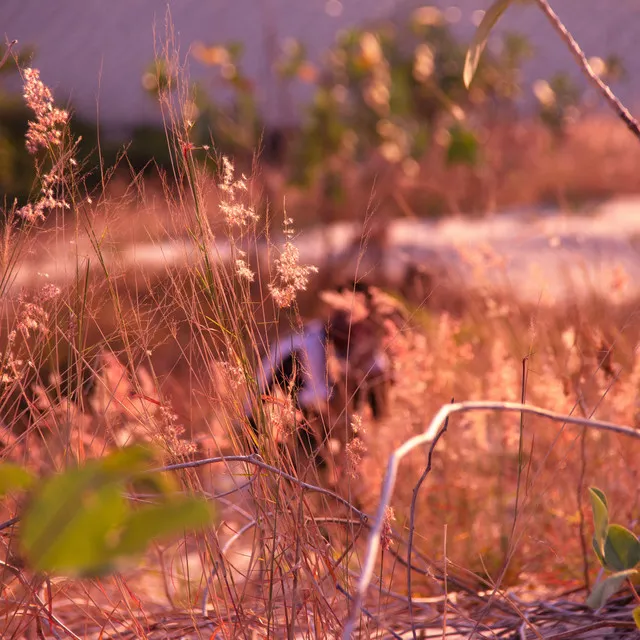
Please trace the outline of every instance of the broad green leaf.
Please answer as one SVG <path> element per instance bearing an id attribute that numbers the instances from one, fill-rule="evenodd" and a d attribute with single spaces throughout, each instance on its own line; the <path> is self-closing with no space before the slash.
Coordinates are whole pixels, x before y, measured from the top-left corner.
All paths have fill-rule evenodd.
<path id="1" fill-rule="evenodd" d="M 21 466 L 9 463 L 0 464 L 0 498 L 13 490 L 21 490 L 29 488 L 34 483 L 34 476 L 28 471 Z"/>
<path id="2" fill-rule="evenodd" d="M 121 486 L 109 484 L 82 497 L 83 505 L 64 526 L 59 528 L 49 540 L 47 544 L 33 550 L 28 556 L 32 567 L 42 571 L 62 573 L 69 575 L 89 576 L 94 577 L 102 574 L 111 568 L 113 556 L 112 547 L 119 530 L 125 524 L 129 507 L 123 496 Z"/>
<path id="3" fill-rule="evenodd" d="M 594 609 L 598 609 L 603 606 L 610 597 L 617 592 L 626 578 L 636 573 L 633 569 L 613 574 L 606 579 L 594 586 L 592 591 L 586 601 L 586 605 Z"/>
<path id="4" fill-rule="evenodd" d="M 149 448 L 136 446 L 118 451 L 104 458 L 90 461 L 83 468 L 73 468 L 54 476 L 43 482 L 32 498 L 25 514 L 21 530 L 21 541 L 25 552 L 33 567 L 44 570 L 60 570 L 91 571 L 104 553 L 106 539 L 112 535 L 115 527 L 121 526 L 128 508 L 122 496 L 126 483 L 132 475 L 139 474 L 148 469 L 153 458 Z M 70 564 L 69 555 L 64 553 L 63 547 L 77 555 L 77 561 Z"/>
<path id="5" fill-rule="evenodd" d="M 64 573 L 81 576 L 97 576 L 114 569 L 121 557 L 142 552 L 152 539 L 206 525 L 211 519 L 212 512 L 208 502 L 194 498 L 172 497 L 177 486 L 172 478 L 147 471 L 153 461 L 152 450 L 142 447 L 131 447 L 98 460 L 92 460 L 82 468 L 73 468 L 46 480 L 33 496 L 24 516 L 21 531 L 21 542 L 26 557 L 33 568 L 40 571 Z M 125 496 L 126 487 L 136 483 L 164 499 L 161 504 L 143 507 L 133 512 Z"/>
<path id="6" fill-rule="evenodd" d="M 37 566 L 46 553 L 49 547 L 64 531 L 68 523 L 72 521 L 83 507 L 83 496 L 94 483 L 97 476 L 97 470 L 95 466 L 82 469 L 73 469 L 57 475 L 45 481 L 38 489 L 32 499 L 23 518 L 21 530 L 21 537 L 24 549 L 29 559 Z"/>
<path id="7" fill-rule="evenodd" d="M 633 532 L 618 524 L 609 525 L 609 527 L 604 549 L 604 557 L 607 568 L 617 571 L 622 571 L 634 568 L 640 561 L 640 542 Z"/>
<path id="8" fill-rule="evenodd" d="M 105 457 L 88 463 L 87 466 L 95 464 L 99 468 L 105 473 L 116 479 L 121 479 L 141 473 L 149 469 L 154 461 L 154 451 L 149 447 L 141 445 L 134 445 L 112 453 Z"/>
<path id="9" fill-rule="evenodd" d="M 496 0 L 492 5 L 485 13 L 475 33 L 466 55 L 463 74 L 463 80 L 466 87 L 469 88 L 478 66 L 481 55 L 484 49 L 491 30 L 508 7 L 513 0 Z"/>
<path id="10" fill-rule="evenodd" d="M 604 546 L 609 524 L 608 507 L 606 497 L 603 492 L 596 488 L 592 487 L 589 490 L 592 507 L 594 526 L 594 537 L 597 542 L 598 548 L 601 551 L 598 553 L 599 559 L 604 553 Z"/>
<path id="11" fill-rule="evenodd" d="M 640 607 L 637 607 L 633 609 L 632 615 L 637 628 L 640 629 Z"/>
<path id="12" fill-rule="evenodd" d="M 212 520 L 212 512 L 211 507 L 206 501 L 194 498 L 184 498 L 165 504 L 147 506 L 132 513 L 128 519 L 120 534 L 119 540 L 113 551 L 120 555 L 129 555 L 142 552 L 151 540 L 158 537 L 163 537 L 189 530 L 198 529 L 207 525 Z"/>
<path id="13" fill-rule="evenodd" d="M 159 496 L 168 496 L 179 491 L 179 486 L 176 480 L 175 474 L 155 472 L 151 473 L 143 473 L 133 478 L 131 484 L 135 493 L 140 494 L 155 494 Z"/>

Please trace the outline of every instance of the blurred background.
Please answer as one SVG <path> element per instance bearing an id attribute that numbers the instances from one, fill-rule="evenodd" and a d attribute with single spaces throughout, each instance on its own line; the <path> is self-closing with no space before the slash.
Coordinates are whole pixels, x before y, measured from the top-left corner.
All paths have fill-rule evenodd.
<path id="1" fill-rule="evenodd" d="M 20 41 L 14 50 L 19 63 L 40 68 L 43 81 L 52 88 L 57 103 L 69 105 L 88 165 L 97 165 L 98 138 L 106 165 L 113 164 L 126 144 L 128 160 L 124 173 L 142 171 L 153 180 L 158 168 L 170 164 L 159 94 L 183 98 L 186 117 L 194 122 L 193 143 L 215 145 L 216 150 L 233 156 L 242 168 L 258 167 L 268 197 L 275 204 L 286 194 L 299 223 L 364 216 L 375 184 L 376 202 L 388 216 L 437 216 L 450 213 L 481 214 L 515 206 L 554 206 L 570 211 L 615 195 L 636 193 L 640 185 L 636 169 L 640 147 L 587 84 L 573 58 L 536 5 L 519 1 L 508 10 L 494 30 L 470 92 L 463 87 L 461 73 L 467 44 L 489 3 L 484 0 L 437 1 L 428 5 L 412 0 L 272 0 L 88 1 L 44 4 L 35 0 L 4 0 L 0 6 L 2 38 Z M 640 32 L 640 6 L 631 1 L 565 0 L 555 8 L 586 53 L 593 66 L 632 111 L 640 100 L 640 61 L 636 53 Z M 4 66 L 0 80 L 0 194 L 8 201 L 25 198 L 32 188 L 33 175 L 23 142 L 28 114 L 21 98 L 21 81 L 15 61 Z"/>

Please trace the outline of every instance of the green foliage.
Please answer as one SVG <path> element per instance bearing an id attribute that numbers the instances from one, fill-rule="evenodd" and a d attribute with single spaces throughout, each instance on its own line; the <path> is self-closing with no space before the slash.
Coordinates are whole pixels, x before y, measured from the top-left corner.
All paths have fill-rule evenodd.
<path id="1" fill-rule="evenodd" d="M 472 165 L 476 164 L 479 144 L 476 135 L 470 130 L 457 123 L 449 129 L 449 133 L 450 137 L 447 149 L 447 164 L 465 164 Z"/>
<path id="2" fill-rule="evenodd" d="M 604 605 L 609 598 L 615 594 L 626 580 L 638 572 L 631 570 L 614 573 L 593 587 L 593 589 L 586 601 L 586 605 L 594 609 L 598 609 Z"/>
<path id="3" fill-rule="evenodd" d="M 33 187 L 35 179 L 35 171 L 32 159 L 25 148 L 25 138 L 29 113 L 21 98 L 19 97 L 3 95 L 0 91 L 0 198 L 6 198 L 9 207 L 15 197 L 25 201 Z"/>
<path id="4" fill-rule="evenodd" d="M 446 151 L 447 162 L 475 165 L 480 159 L 478 140 L 472 125 L 466 121 L 465 112 L 470 106 L 489 101 L 511 100 L 517 93 L 503 79 L 512 76 L 513 65 L 520 65 L 521 58 L 505 46 L 505 56 L 499 59 L 489 56 L 479 65 L 473 91 L 467 93 L 462 80 L 465 48 L 454 36 L 439 11 L 431 6 L 429 16 L 418 10 L 407 25 L 383 25 L 376 29 L 354 29 L 342 35 L 329 54 L 327 63 L 319 73 L 318 86 L 300 137 L 295 146 L 294 178 L 303 185 L 324 178 L 326 171 L 376 155 L 391 165 L 403 167 L 405 162 L 421 158 L 433 143 L 438 131 L 448 131 L 450 144 Z"/>
<path id="5" fill-rule="evenodd" d="M 174 535 L 186 530 L 201 528 L 211 521 L 211 507 L 205 500 L 180 495 L 174 482 L 168 476 L 150 472 L 155 460 L 153 450 L 137 446 L 124 449 L 43 480 L 34 486 L 28 498 L 19 533 L 21 549 L 29 566 L 35 570 L 81 576 L 98 576 L 115 569 L 120 561 L 144 551 L 152 539 Z M 4 463 L 0 468 L 0 485 L 5 489 L 30 488 L 33 479 L 26 471 Z M 134 508 L 126 495 L 127 487 L 142 486 L 155 497 L 155 503 Z"/>
<path id="6" fill-rule="evenodd" d="M 640 576 L 640 572 L 637 567 L 640 563 L 640 541 L 634 533 L 619 524 L 609 524 L 609 516 L 607 500 L 603 492 L 593 486 L 589 491 L 592 507 L 594 526 L 594 533 L 592 542 L 594 550 L 603 568 L 613 573 L 595 586 L 587 601 L 588 606 L 597 609 L 604 605 L 608 598 L 615 594 L 625 581 L 635 577 Z"/>
<path id="7" fill-rule="evenodd" d="M 581 99 L 581 92 L 573 80 L 566 73 L 557 73 L 548 81 L 538 81 L 534 86 L 534 93 L 539 103 L 539 118 L 556 137 L 561 138 L 564 134 L 567 126 L 575 116 L 577 112 L 577 107 Z"/>
<path id="8" fill-rule="evenodd" d="M 604 550 L 604 560 L 606 568 L 615 571 L 623 571 L 635 567 L 640 561 L 640 542 L 637 537 L 630 531 L 621 525 L 611 524 L 608 529 Z"/>
<path id="9" fill-rule="evenodd" d="M 604 564 L 604 556 L 602 551 L 606 537 L 609 525 L 608 512 L 608 507 L 606 497 L 603 492 L 596 488 L 589 488 L 592 506 L 594 525 L 593 547 L 601 563 Z"/>
<path id="10" fill-rule="evenodd" d="M 8 463 L 0 464 L 0 498 L 11 492 L 27 489 L 33 483 L 34 479 L 32 475 L 25 469 L 17 465 Z"/>
<path id="11" fill-rule="evenodd" d="M 462 80 L 466 47 L 455 38 L 441 12 L 433 6 L 417 10 L 406 24 L 384 23 L 374 28 L 360 28 L 342 32 L 320 68 L 308 61 L 304 45 L 291 41 L 274 64 L 284 86 L 300 82 L 313 86 L 313 96 L 291 145 L 285 168 L 292 182 L 304 186 L 319 183 L 326 198 L 335 201 L 343 197 L 342 175 L 346 165 L 377 156 L 390 165 L 400 167 L 422 157 L 437 138 L 436 132 L 449 133 L 450 144 L 446 151 L 447 162 L 475 165 L 480 159 L 478 138 L 465 116 L 467 107 L 488 101 L 512 100 L 517 94 L 517 69 L 528 51 L 524 39 L 513 36 L 505 38 L 504 54 L 499 58 L 485 55 L 482 63 L 476 61 L 474 87 L 469 93 Z M 216 75 L 213 79 L 220 91 L 213 97 L 198 84 L 192 86 L 195 113 L 192 140 L 197 145 L 209 143 L 211 136 L 219 152 L 233 154 L 236 159 L 249 158 L 259 144 L 264 127 L 252 83 L 242 70 L 242 48 L 236 43 L 209 46 L 196 42 L 191 49 L 197 61 L 211 68 Z M 156 65 L 146 73 L 144 85 L 155 95 L 162 77 Z M 160 74 L 158 81 L 149 81 L 152 73 Z M 216 99 L 223 93 L 231 100 Z"/>

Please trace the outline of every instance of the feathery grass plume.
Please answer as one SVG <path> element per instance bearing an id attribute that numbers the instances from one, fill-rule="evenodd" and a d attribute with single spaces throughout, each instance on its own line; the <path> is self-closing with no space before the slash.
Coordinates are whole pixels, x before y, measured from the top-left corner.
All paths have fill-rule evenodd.
<path id="1" fill-rule="evenodd" d="M 249 282 L 253 282 L 255 277 L 254 273 L 249 266 L 246 260 L 246 252 L 241 250 L 237 250 L 238 257 L 235 262 L 236 270 L 236 275 L 241 279 L 245 280 Z"/>
<path id="2" fill-rule="evenodd" d="M 351 421 L 351 426 L 354 436 L 347 444 L 345 449 L 346 455 L 346 471 L 349 477 L 355 479 L 359 477 L 359 469 L 367 449 L 363 436 L 367 433 L 363 424 L 362 417 L 357 414 L 353 414 Z"/>
<path id="3" fill-rule="evenodd" d="M 219 205 L 220 209 L 223 214 L 228 225 L 233 226 L 246 227 L 249 223 L 257 221 L 259 217 L 252 205 L 248 205 L 241 201 L 242 195 L 248 192 L 247 179 L 245 175 L 241 175 L 240 179 L 236 179 L 235 174 L 235 168 L 233 163 L 227 156 L 222 156 L 223 170 L 222 181 L 217 185 L 221 192 L 221 197 Z"/>
<path id="4" fill-rule="evenodd" d="M 268 285 L 269 291 L 277 306 L 281 308 L 288 308 L 295 302 L 298 292 L 307 289 L 310 274 L 319 272 L 317 267 L 299 265 L 299 251 L 292 241 L 294 231 L 292 226 L 293 219 L 285 217 L 283 230 L 286 240 L 280 257 L 275 260 L 276 275 L 274 280 Z"/>
<path id="5" fill-rule="evenodd" d="M 40 197 L 35 203 L 29 203 L 17 210 L 16 214 L 30 224 L 34 224 L 45 219 L 45 212 L 54 209 L 70 209 L 70 205 L 64 199 L 57 196 L 56 191 L 56 187 L 63 184 L 63 179 L 54 169 L 42 177 L 42 183 Z"/>
<path id="6" fill-rule="evenodd" d="M 61 292 L 57 286 L 52 284 L 45 284 L 39 292 L 30 298 L 24 290 L 19 296 L 18 301 L 19 305 L 17 329 L 21 331 L 26 338 L 30 337 L 30 332 L 33 331 L 46 335 L 50 332 L 49 325 L 50 313 L 45 309 L 46 304 L 59 296 Z"/>
<path id="7" fill-rule="evenodd" d="M 52 146 L 60 145 L 62 138 L 62 128 L 68 124 L 69 118 L 68 112 L 57 108 L 53 106 L 53 97 L 50 90 L 40 79 L 40 73 L 38 69 L 28 68 L 24 70 L 24 98 L 28 107 L 35 113 L 36 119 L 29 121 L 26 136 L 26 149 L 34 155 L 40 147 L 46 149 Z"/>
<path id="8" fill-rule="evenodd" d="M 26 136 L 26 147 L 29 152 L 35 155 L 40 148 L 51 151 L 53 147 L 59 147 L 62 143 L 64 128 L 68 125 L 69 115 L 67 111 L 56 108 L 53 104 L 53 97 L 49 89 L 40 79 L 39 70 L 27 67 L 24 72 L 24 98 L 27 105 L 35 114 L 35 119 L 29 121 Z M 64 209 L 70 209 L 69 204 L 59 194 L 64 183 L 62 167 L 66 158 L 60 158 L 58 161 L 54 159 L 53 167 L 41 177 L 40 198 L 34 203 L 29 203 L 17 210 L 16 215 L 32 225 L 44 220 L 46 211 L 59 208 Z M 72 157 L 66 159 L 72 167 L 77 165 Z"/>
<path id="9" fill-rule="evenodd" d="M 387 506 L 385 510 L 384 520 L 380 534 L 380 545 L 383 550 L 390 550 L 393 539 L 392 522 L 396 521 L 395 514 L 393 507 Z"/>

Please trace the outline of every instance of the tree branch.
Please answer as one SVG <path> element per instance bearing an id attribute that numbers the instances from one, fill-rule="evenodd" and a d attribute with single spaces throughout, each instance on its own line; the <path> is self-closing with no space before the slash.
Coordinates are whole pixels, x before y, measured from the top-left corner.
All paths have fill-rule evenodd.
<path id="1" fill-rule="evenodd" d="M 640 140 L 640 126 L 638 122 L 611 90 L 607 84 L 603 82 L 600 78 L 594 71 L 588 61 L 583 51 L 558 16 L 553 10 L 546 0 L 536 0 L 536 2 L 548 19 L 553 27 L 567 45 L 579 66 L 590 81 L 609 104 L 626 125 L 629 130 Z"/>
<path id="2" fill-rule="evenodd" d="M 533 406 L 514 402 L 471 401 L 443 406 L 434 417 L 426 430 L 422 433 L 408 440 L 394 451 L 389 458 L 379 504 L 374 523 L 371 528 L 361 576 L 353 602 L 351 612 L 343 632 L 343 639 L 348 640 L 354 632 L 365 594 L 371 581 L 380 543 L 380 537 L 387 507 L 393 494 L 400 462 L 408 453 L 417 447 L 432 441 L 437 435 L 441 427 L 451 414 L 475 411 L 520 412 L 547 418 L 553 421 L 617 433 L 640 440 L 640 431 L 627 427 L 616 425 L 612 423 L 565 415 Z"/>

